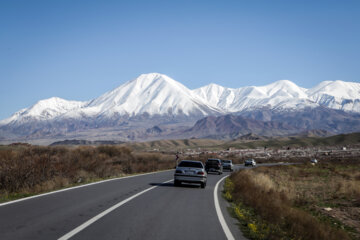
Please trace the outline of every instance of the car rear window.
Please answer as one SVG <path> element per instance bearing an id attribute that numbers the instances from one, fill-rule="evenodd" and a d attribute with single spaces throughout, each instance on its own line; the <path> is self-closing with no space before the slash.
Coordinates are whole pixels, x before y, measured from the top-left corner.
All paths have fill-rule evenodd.
<path id="1" fill-rule="evenodd" d="M 183 161 L 177 166 L 182 167 L 186 167 L 199 168 L 203 168 L 203 167 L 202 163 L 198 162 Z"/>
<path id="2" fill-rule="evenodd" d="M 207 162 L 212 164 L 216 163 L 215 164 L 219 163 L 219 160 L 213 159 L 208 159 Z"/>
<path id="3" fill-rule="evenodd" d="M 231 163 L 231 161 L 229 160 L 222 160 L 223 163 Z"/>

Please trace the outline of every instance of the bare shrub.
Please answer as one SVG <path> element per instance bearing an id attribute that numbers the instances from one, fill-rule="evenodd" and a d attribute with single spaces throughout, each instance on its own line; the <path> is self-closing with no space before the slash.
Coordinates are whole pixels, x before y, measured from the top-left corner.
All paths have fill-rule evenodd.
<path id="1" fill-rule="evenodd" d="M 279 169 L 284 170 L 286 174 L 290 172 L 290 168 L 285 166 L 273 171 L 271 170 L 265 170 L 260 168 L 250 171 L 247 170 L 232 174 L 231 179 L 234 184 L 233 195 L 233 199 L 244 203 L 245 205 L 250 206 L 266 221 L 278 226 L 287 232 L 291 238 L 300 239 L 327 239 L 331 240 L 342 239 L 349 239 L 348 235 L 344 232 L 333 228 L 325 224 L 320 222 L 314 217 L 308 213 L 299 209 L 293 208 L 293 200 L 288 197 L 288 191 L 285 191 L 269 177 L 273 174 L 277 174 Z M 297 169 L 297 175 L 305 178 L 309 176 L 309 174 Z M 280 239 L 280 237 L 271 232 L 267 239 Z M 269 175 L 266 175 L 262 172 L 268 172 Z"/>
<path id="2" fill-rule="evenodd" d="M 14 193 L 19 192 L 40 192 L 47 191 L 67 186 L 70 184 L 75 184 L 89 181 L 99 178 L 106 178 L 123 174 L 128 174 L 153 171 L 172 168 L 174 163 L 169 156 L 165 155 L 149 153 L 133 153 L 131 149 L 126 147 L 112 146 L 101 146 L 97 147 L 87 146 L 81 146 L 76 148 L 54 147 L 25 146 L 23 147 L 4 150 L 0 150 L 0 192 Z"/>

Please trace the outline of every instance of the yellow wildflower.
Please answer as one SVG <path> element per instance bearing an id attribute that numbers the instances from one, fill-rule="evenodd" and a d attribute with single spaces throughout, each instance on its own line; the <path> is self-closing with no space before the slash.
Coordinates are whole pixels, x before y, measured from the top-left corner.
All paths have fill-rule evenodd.
<path id="1" fill-rule="evenodd" d="M 245 216 L 244 215 L 238 207 L 235 207 L 235 213 L 238 218 L 243 220 L 244 218 L 245 220 Z"/>
<path id="2" fill-rule="evenodd" d="M 256 233 L 257 232 L 257 228 L 255 224 L 253 223 L 249 223 L 251 224 L 248 224 L 249 229 L 253 232 Z"/>

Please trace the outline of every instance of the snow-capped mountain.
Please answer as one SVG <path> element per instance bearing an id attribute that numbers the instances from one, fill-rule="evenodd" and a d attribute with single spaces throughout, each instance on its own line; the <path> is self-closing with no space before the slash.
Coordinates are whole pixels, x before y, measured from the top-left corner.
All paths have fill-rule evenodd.
<path id="1" fill-rule="evenodd" d="M 83 102 L 77 101 L 70 101 L 55 97 L 39 101 L 29 108 L 20 110 L 7 119 L 0 121 L 0 133 L 8 132 L 24 135 L 35 134 L 39 135 L 46 134 L 54 134 L 87 129 L 95 129 L 103 127 L 115 127 L 124 125 L 128 126 L 140 119 L 143 123 L 154 124 L 186 121 L 190 119 L 193 123 L 200 118 L 213 115 L 217 116 L 232 113 L 239 113 L 244 112 L 250 116 L 249 111 L 258 111 L 264 108 L 279 111 L 304 111 L 304 109 L 313 109 L 321 107 L 345 111 L 351 113 L 360 113 L 360 83 L 337 81 L 325 81 L 310 89 L 300 87 L 288 80 L 282 80 L 263 86 L 250 86 L 234 89 L 212 84 L 193 90 L 189 89 L 180 83 L 163 74 L 155 73 L 141 75 L 135 79 L 125 83 L 93 100 Z"/>
<path id="2" fill-rule="evenodd" d="M 280 80 L 268 85 L 258 87 L 256 86 L 251 86 L 235 89 L 223 87 L 215 84 L 211 84 L 194 90 L 195 93 L 213 105 L 228 112 L 237 112 L 249 109 L 260 108 L 266 106 L 275 109 L 293 109 L 297 110 L 309 107 L 312 108 L 322 106 L 334 109 L 355 112 L 360 112 L 360 83 L 338 81 L 325 81 L 310 89 L 303 88 L 288 80 Z"/>
<path id="3" fill-rule="evenodd" d="M 180 83 L 163 74 L 155 73 L 141 75 L 137 78 L 126 83 L 113 90 L 108 92 L 97 98 L 87 102 L 69 101 L 55 97 L 48 99 L 42 100 L 29 108 L 20 110 L 9 118 L 1 121 L 1 125 L 13 123 L 21 124 L 27 121 L 44 121 L 62 118 L 70 119 L 102 117 L 110 117 L 116 115 L 136 116 L 141 114 L 156 115 L 166 115 L 205 116 L 239 112 L 245 110 L 267 107 L 274 109 L 301 109 L 309 107 L 313 108 L 320 106 L 347 111 L 360 112 L 360 83 L 337 81 L 325 81 L 310 89 L 300 87 L 288 80 L 282 80 L 263 86 L 249 86 L 236 89 L 223 87 L 219 85 L 212 84 L 193 90 L 189 89 Z"/>
<path id="4" fill-rule="evenodd" d="M 88 102 L 74 101 L 70 101 L 56 97 L 52 97 L 52 98 L 41 100 L 29 108 L 22 109 L 11 116 L 10 118 L 0 121 L 0 125 L 3 125 L 11 123 L 15 123 L 20 124 L 29 121 L 33 121 L 37 120 L 42 121 L 50 120 L 67 113 L 85 106 Z"/>
<path id="5" fill-rule="evenodd" d="M 334 109 L 344 110 L 345 111 L 360 112 L 360 83 L 348 82 L 341 81 L 337 80 L 338 81 L 325 81 L 312 88 L 307 90 L 306 92 L 309 98 L 320 105 L 328 107 Z"/>
<path id="6" fill-rule="evenodd" d="M 195 93 L 213 105 L 228 112 L 237 112 L 248 109 L 260 108 L 266 106 L 273 108 L 294 108 L 315 107 L 319 106 L 313 101 L 311 101 L 306 93 L 307 89 L 299 87 L 291 81 L 285 80 L 281 80 L 268 85 L 259 87 L 255 86 L 252 86 L 235 89 L 227 88 L 213 84 L 194 90 Z"/>
<path id="7" fill-rule="evenodd" d="M 203 116 L 212 113 L 218 113 L 219 110 L 206 103 L 203 99 L 198 98 L 193 92 L 180 83 L 165 75 L 154 73 L 142 74 L 137 78 L 120 86 L 112 91 L 106 93 L 90 102 L 86 107 L 85 112 L 91 109 L 91 112 L 96 112 L 101 114 L 110 115 L 117 113 L 121 115 L 127 114 L 132 116 L 146 113 L 150 115 L 165 115 L 169 114 L 176 115 L 184 115 L 188 116 L 193 115 L 199 115 Z"/>

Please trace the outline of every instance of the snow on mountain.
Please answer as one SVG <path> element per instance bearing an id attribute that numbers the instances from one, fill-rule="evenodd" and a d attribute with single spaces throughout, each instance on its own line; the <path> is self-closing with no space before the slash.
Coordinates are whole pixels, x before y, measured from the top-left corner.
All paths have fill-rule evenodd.
<path id="1" fill-rule="evenodd" d="M 116 115 L 124 115 L 133 116 L 140 115 L 145 113 L 151 115 L 167 115 L 206 116 L 210 114 L 222 113 L 222 111 L 208 104 L 183 85 L 167 76 L 159 73 L 141 74 L 138 78 L 137 78 L 122 85 L 115 89 L 104 94 L 97 98 L 87 102 L 69 101 L 56 97 L 39 101 L 39 102 L 27 109 L 24 109 L 12 115 L 11 117 L 0 122 L 1 125 L 12 123 L 22 124 L 22 122 L 38 120 L 40 121 L 49 120 L 74 119 L 104 117 L 110 117 Z"/>
<path id="2" fill-rule="evenodd" d="M 193 90 L 193 93 L 197 96 L 202 99 L 210 105 L 213 106 L 217 107 L 225 111 L 228 111 L 229 106 L 232 104 L 236 96 L 236 89 L 226 88 L 216 84 L 209 84 L 207 86 Z"/>
<path id="3" fill-rule="evenodd" d="M 294 83 L 288 80 L 281 80 L 264 86 L 256 87 L 247 87 L 240 89 L 240 93 L 238 101 L 234 103 L 232 107 L 232 111 L 237 111 L 246 109 L 257 108 L 265 106 L 268 106 L 272 108 L 280 108 L 278 109 L 288 108 L 292 109 L 294 108 L 315 107 L 313 103 L 307 100 L 306 89 L 302 88 L 298 86 Z M 242 102 L 247 103 L 239 105 L 238 102 Z"/>
<path id="4" fill-rule="evenodd" d="M 23 113 L 27 110 L 27 108 L 23 108 L 25 109 L 22 109 L 16 112 L 8 118 L 6 119 L 4 119 L 0 121 L 0 125 L 5 125 L 15 121 L 20 118 Z"/>
<path id="5" fill-rule="evenodd" d="M 317 96 L 324 94 L 338 98 L 349 99 L 359 99 L 360 97 L 360 83 L 350 82 L 346 82 L 338 80 L 334 81 L 324 81 L 319 84 L 316 86 L 308 90 L 307 93 L 310 97 L 314 98 Z"/>
<path id="6" fill-rule="evenodd" d="M 298 86 L 294 83 L 288 80 L 280 80 L 265 86 L 258 88 L 260 89 L 264 92 L 265 92 L 267 97 L 272 98 L 277 97 L 298 98 L 307 98 L 306 92 L 305 94 L 306 89 Z"/>
<path id="7" fill-rule="evenodd" d="M 347 111 L 360 112 L 360 83 L 348 82 L 338 80 L 336 81 L 324 81 L 312 88 L 307 91 L 309 98 L 310 99 L 319 104 L 330 108 L 342 110 Z"/>
<path id="8" fill-rule="evenodd" d="M 223 87 L 219 85 L 212 84 L 193 90 L 189 89 L 180 83 L 163 74 L 155 73 L 141 74 L 138 78 L 121 85 L 115 89 L 104 94 L 97 98 L 87 102 L 69 101 L 56 97 L 40 101 L 29 108 L 21 110 L 7 119 L 0 121 L 0 125 L 15 123 L 19 124 L 36 120 L 44 121 L 49 120 L 99 118 L 103 118 L 122 115 L 133 116 L 145 114 L 151 115 L 178 116 L 201 116 L 216 115 L 254 109 L 258 109 L 266 106 L 272 109 L 288 109 L 295 110 L 309 107 L 313 108 L 321 106 L 348 111 L 360 112 L 360 83 L 337 81 L 325 81 L 310 89 L 301 88 L 289 80 L 282 80 L 263 86 L 249 86 L 236 89 Z"/>
<path id="9" fill-rule="evenodd" d="M 161 114 L 159 115 L 171 114 L 176 115 L 183 114 L 188 116 L 192 114 L 203 115 L 207 115 L 212 112 L 219 112 L 217 109 L 210 106 L 205 102 L 197 97 L 193 92 L 178 82 L 165 75 L 156 73 L 152 73 L 148 74 L 142 74 L 137 78 L 111 91 L 106 93 L 98 98 L 91 101 L 84 111 L 96 109 L 96 112 L 110 116 L 115 113 L 123 114 L 127 114 L 131 116 L 146 113 L 150 115 Z"/>
<path id="10" fill-rule="evenodd" d="M 237 112 L 246 109 L 257 108 L 265 106 L 269 106 L 273 108 L 284 108 L 305 107 L 315 105 L 306 99 L 308 99 L 306 92 L 307 89 L 301 88 L 289 80 L 281 80 L 271 84 L 259 87 L 255 86 L 244 87 L 237 89 L 225 88 L 218 85 L 212 84 L 206 86 L 198 89 L 195 89 L 194 92 L 205 99 L 205 100 L 214 105 L 229 112 Z"/>
<path id="11" fill-rule="evenodd" d="M 56 97 L 52 97 L 52 98 L 41 100 L 29 108 L 20 110 L 11 116 L 11 117 L 0 122 L 1 125 L 12 123 L 20 124 L 27 121 L 31 120 L 41 120 L 39 121 L 49 120 L 53 119 L 63 114 L 86 105 L 86 102 L 76 101 L 70 101 Z"/>

